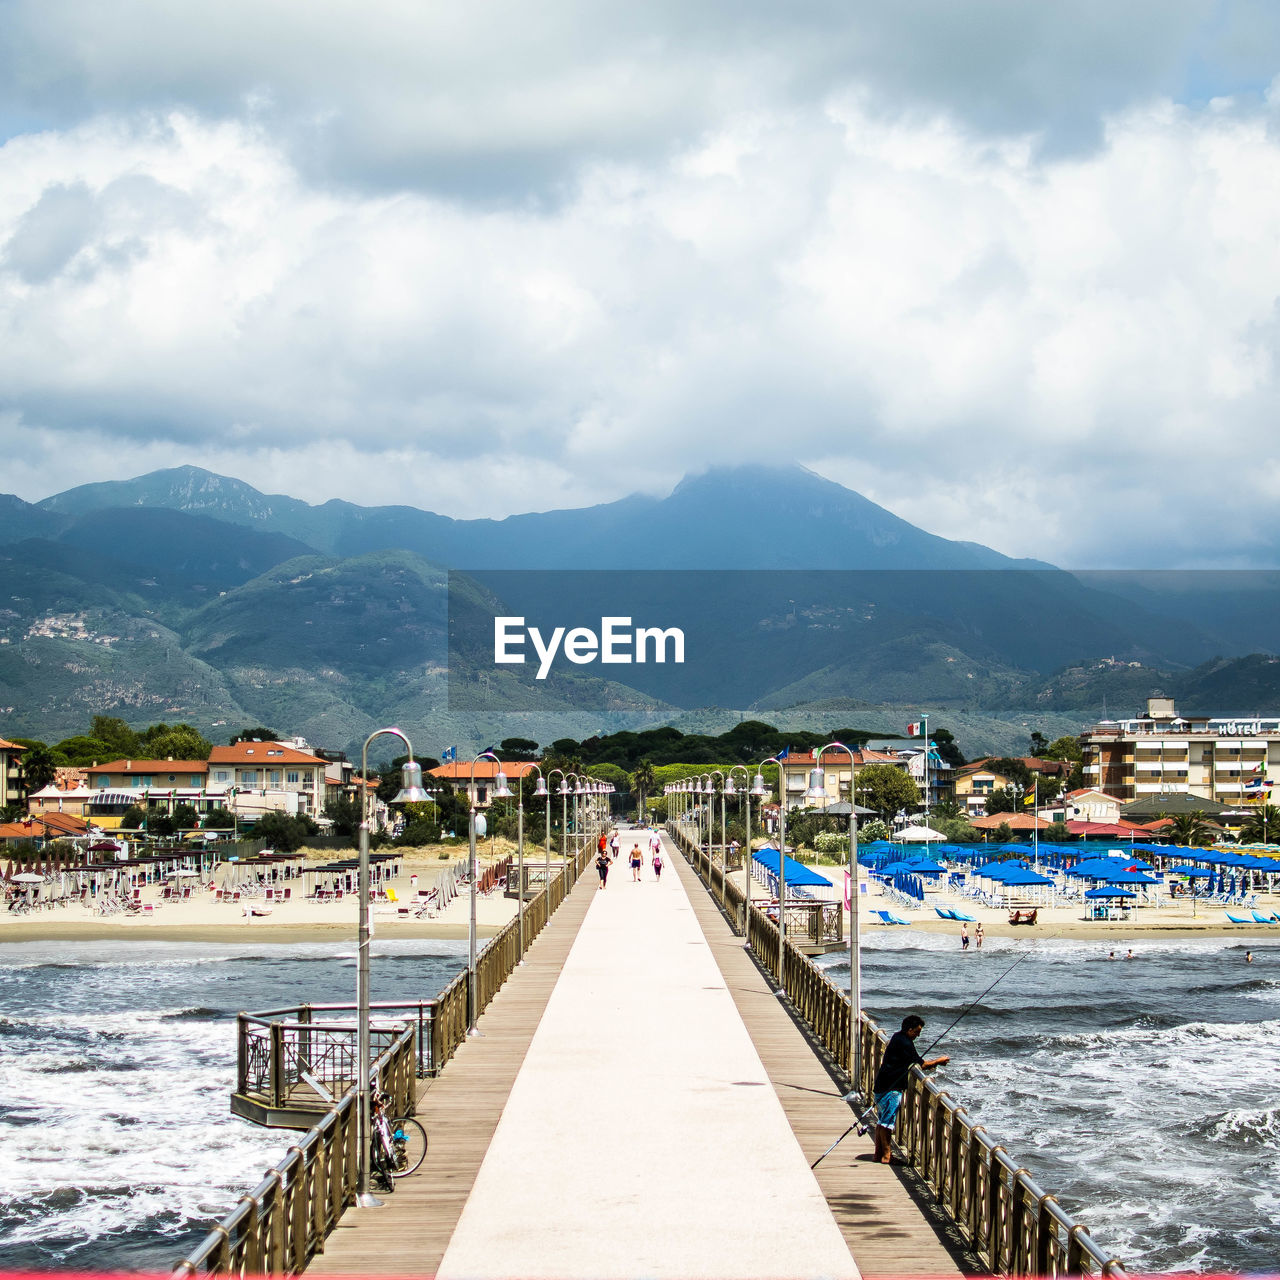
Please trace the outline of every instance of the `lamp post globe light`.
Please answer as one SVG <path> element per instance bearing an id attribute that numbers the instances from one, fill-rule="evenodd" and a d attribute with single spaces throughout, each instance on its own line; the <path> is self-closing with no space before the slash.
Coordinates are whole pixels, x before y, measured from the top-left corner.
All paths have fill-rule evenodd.
<path id="1" fill-rule="evenodd" d="M 862 1070 L 860 938 L 858 862 L 857 857 L 858 840 L 856 798 L 856 758 L 853 750 L 842 742 L 832 742 L 822 747 L 815 756 L 815 769 L 811 772 L 808 796 L 813 798 L 815 789 L 826 802 L 825 774 L 821 766 L 823 754 L 830 750 L 842 750 L 849 756 L 851 772 L 850 789 L 849 850 L 848 856 L 850 928 L 849 941 L 850 975 L 850 1029 L 849 1066 L 852 1089 L 861 1095 L 862 1087 Z"/>
<path id="2" fill-rule="evenodd" d="M 512 794 L 507 784 L 507 779 L 496 754 L 491 751 L 480 752 L 472 761 L 469 794 L 469 913 L 468 944 L 468 1036 L 477 1035 L 476 1024 L 478 1015 L 477 998 L 477 858 L 476 846 L 477 826 L 477 794 L 475 770 L 480 760 L 487 759 L 498 765 L 490 798 L 510 798 Z"/>
<path id="3" fill-rule="evenodd" d="M 370 824 L 368 798 L 368 749 L 371 742 L 380 735 L 396 736 L 404 742 L 408 759 L 402 769 L 402 787 L 391 804 L 401 804 L 428 799 L 428 793 L 423 789 L 421 766 L 413 758 L 413 749 L 406 735 L 396 727 L 375 730 L 364 742 L 361 760 L 361 822 L 359 828 L 357 1010 L 357 1165 L 358 1203 L 369 1208 L 382 1203 L 372 1196 L 369 1185 L 371 1140 L 370 1095 L 371 1054 L 370 1049 L 370 983 L 371 909 L 369 899 L 369 852 Z"/>

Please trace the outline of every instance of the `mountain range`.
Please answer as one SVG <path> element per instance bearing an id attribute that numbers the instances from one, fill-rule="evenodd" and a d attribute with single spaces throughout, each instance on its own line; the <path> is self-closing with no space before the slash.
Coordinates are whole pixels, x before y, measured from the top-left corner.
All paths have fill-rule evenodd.
<path id="1" fill-rule="evenodd" d="M 1131 714 L 1155 688 L 1186 700 L 1186 712 L 1274 713 L 1280 698 L 1280 666 L 1275 660 L 1280 574 L 1079 574 L 924 532 L 858 494 L 797 467 L 742 466 L 688 477 L 665 499 L 634 496 L 595 507 L 464 521 L 405 506 L 365 507 L 335 500 L 316 506 L 189 466 L 71 489 L 34 504 L 0 494 L 0 734 L 59 738 L 101 711 L 141 724 L 186 719 L 217 741 L 222 725 L 267 724 L 348 750 L 380 723 L 400 723 L 427 755 L 446 745 L 484 745 L 505 735 L 550 739 L 659 723 L 727 725 L 745 711 L 783 726 L 822 728 L 828 718 L 887 732 L 924 710 L 953 727 L 967 752 L 1022 750 L 1031 727 L 1055 737 L 1102 713 Z M 520 669 L 494 669 L 485 652 L 493 614 L 505 611 L 572 624 L 617 611 L 684 627 L 697 660 L 682 668 L 624 667 L 625 681 L 570 671 L 540 683 Z"/>

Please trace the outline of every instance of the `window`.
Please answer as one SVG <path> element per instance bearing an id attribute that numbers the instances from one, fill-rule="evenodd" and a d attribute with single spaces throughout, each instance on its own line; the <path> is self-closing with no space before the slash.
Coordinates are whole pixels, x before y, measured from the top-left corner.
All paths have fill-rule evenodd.
<path id="1" fill-rule="evenodd" d="M 231 780 L 230 772 L 226 770 L 218 770 L 215 780 L 220 783 L 229 783 Z"/>
<path id="2" fill-rule="evenodd" d="M 298 771 L 288 771 L 286 775 L 286 779 L 289 784 L 297 784 L 299 781 L 299 775 Z"/>
<path id="3" fill-rule="evenodd" d="M 197 787 L 201 786 L 201 780 L 200 776 L 196 774 L 189 775 L 189 785 L 192 787 Z"/>
<path id="4" fill-rule="evenodd" d="M 281 777 L 280 771 L 275 770 L 270 771 L 269 778 L 271 785 L 279 785 Z"/>
<path id="5" fill-rule="evenodd" d="M 256 786 L 258 781 L 258 770 L 241 770 L 240 780 L 243 785 L 250 786 Z"/>

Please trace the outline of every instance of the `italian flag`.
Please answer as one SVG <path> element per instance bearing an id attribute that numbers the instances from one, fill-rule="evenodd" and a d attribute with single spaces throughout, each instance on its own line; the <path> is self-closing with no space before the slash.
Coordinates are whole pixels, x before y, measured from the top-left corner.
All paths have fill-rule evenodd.
<path id="1" fill-rule="evenodd" d="M 907 729 L 908 736 L 913 737 L 922 736 L 923 730 L 923 726 L 922 722 L 913 722 L 908 724 Z"/>

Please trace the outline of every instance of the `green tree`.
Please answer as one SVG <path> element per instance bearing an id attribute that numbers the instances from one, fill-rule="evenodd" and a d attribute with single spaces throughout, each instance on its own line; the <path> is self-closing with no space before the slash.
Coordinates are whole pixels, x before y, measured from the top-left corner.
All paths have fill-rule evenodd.
<path id="1" fill-rule="evenodd" d="M 354 840 L 357 836 L 360 822 L 360 804 L 355 797 L 341 796 L 326 803 L 323 811 L 325 817 L 331 820 L 334 835 Z"/>
<path id="2" fill-rule="evenodd" d="M 309 825 L 304 819 L 276 811 L 263 814 L 254 825 L 252 833 L 255 839 L 265 840 L 271 848 L 284 852 L 293 852 L 300 848 L 307 836 L 312 833 L 309 829 Z"/>
<path id="3" fill-rule="evenodd" d="M 107 754 L 100 759 L 123 758 L 133 758 L 141 755 L 141 741 L 138 733 L 120 718 L 103 715 L 96 715 L 92 717 L 89 736 L 106 744 Z"/>
<path id="4" fill-rule="evenodd" d="M 1241 829 L 1240 839 L 1247 843 L 1265 842 L 1274 843 L 1280 841 L 1280 808 L 1267 803 L 1251 813 Z"/>
<path id="5" fill-rule="evenodd" d="M 647 797 L 653 794 L 656 786 L 656 777 L 652 763 L 646 757 L 638 763 L 631 777 L 631 789 L 636 793 L 638 804 L 638 814 L 640 821 L 644 822 L 645 802 Z"/>
<path id="6" fill-rule="evenodd" d="M 177 760 L 207 760 L 213 745 L 192 726 L 184 723 L 171 726 L 161 723 L 150 727 L 142 735 L 142 750 L 151 758 L 159 760 L 170 758 Z"/>
<path id="7" fill-rule="evenodd" d="M 969 843 L 978 840 L 978 834 L 965 817 L 941 817 L 935 811 L 930 817 L 928 825 L 945 837 L 947 841 L 954 843 Z"/>
<path id="8" fill-rule="evenodd" d="M 536 761 L 538 757 L 539 745 L 535 740 L 519 737 L 510 737 L 502 740 L 497 750 L 499 757 L 505 761 Z"/>
<path id="9" fill-rule="evenodd" d="M 1170 824 L 1164 832 L 1178 845 L 1197 847 L 1206 847 L 1213 843 L 1214 833 L 1203 811 L 1197 810 L 1190 813 L 1173 815 L 1164 814 L 1160 816 L 1170 818 Z"/>
<path id="10" fill-rule="evenodd" d="M 1010 843 L 1013 839 L 1013 833 L 1011 827 L 1007 822 L 1003 822 L 997 827 L 993 833 L 994 840 L 998 843 Z"/>
<path id="11" fill-rule="evenodd" d="M 193 830 L 199 827 L 199 816 L 194 806 L 188 803 L 181 803 L 175 807 L 173 814 L 173 820 L 176 827 L 179 831 Z"/>
<path id="12" fill-rule="evenodd" d="M 87 767 L 96 762 L 104 762 L 113 758 L 116 754 L 110 745 L 104 741 L 90 736 L 79 735 L 64 739 L 55 745 L 52 750 L 66 765 L 79 768 Z"/>
<path id="13" fill-rule="evenodd" d="M 1054 843 L 1060 843 L 1072 839 L 1071 833 L 1065 822 L 1057 821 L 1051 823 L 1040 834 L 1040 839 Z"/>
<path id="14" fill-rule="evenodd" d="M 54 754 L 46 744 L 38 740 L 23 738 L 16 738 L 11 741 L 23 748 L 21 759 L 24 791 L 28 795 L 40 790 L 52 783 L 55 777 L 58 764 Z"/>
<path id="15" fill-rule="evenodd" d="M 859 824 L 859 840 L 868 843 L 878 840 L 888 840 L 891 834 L 888 826 L 879 819 L 872 819 Z"/>
<path id="16" fill-rule="evenodd" d="M 162 811 L 154 810 L 149 810 L 147 814 L 146 827 L 148 835 L 166 839 L 176 834 L 177 825 L 173 816 Z"/>
<path id="17" fill-rule="evenodd" d="M 1030 739 L 1030 754 L 1034 757 L 1043 757 L 1045 751 L 1049 745 L 1049 741 L 1040 731 L 1036 730 L 1031 732 Z"/>
<path id="18" fill-rule="evenodd" d="M 206 814 L 201 825 L 205 830 L 228 831 L 234 831 L 236 826 L 235 815 L 230 811 L 222 807 L 215 807 Z"/>
<path id="19" fill-rule="evenodd" d="M 1066 791 L 1079 789 L 1083 782 L 1083 774 L 1082 753 L 1079 741 L 1075 737 L 1063 736 L 1050 743 L 1041 754 L 1043 758 L 1071 762 L 1072 768 L 1063 785 Z"/>
<path id="20" fill-rule="evenodd" d="M 275 729 L 262 726 L 243 729 L 231 737 L 228 744 L 233 746 L 242 741 L 255 741 L 272 742 L 279 741 L 280 736 Z"/>
<path id="21" fill-rule="evenodd" d="M 141 828 L 146 817 L 146 812 L 141 806 L 131 805 L 126 810 L 120 821 L 120 829 L 137 830 Z"/>
<path id="22" fill-rule="evenodd" d="M 857 775 L 858 802 L 874 810 L 887 822 L 891 822 L 895 814 L 901 810 L 910 811 L 918 807 L 921 801 L 920 791 L 915 781 L 903 770 L 888 764 L 869 764 L 858 770 Z"/>

